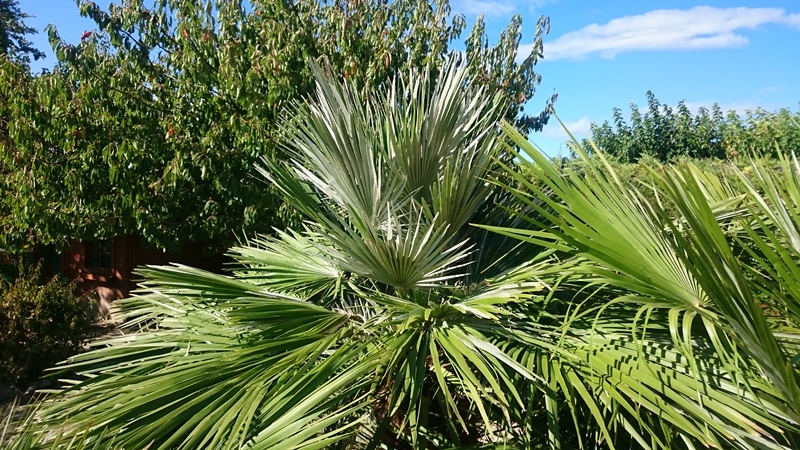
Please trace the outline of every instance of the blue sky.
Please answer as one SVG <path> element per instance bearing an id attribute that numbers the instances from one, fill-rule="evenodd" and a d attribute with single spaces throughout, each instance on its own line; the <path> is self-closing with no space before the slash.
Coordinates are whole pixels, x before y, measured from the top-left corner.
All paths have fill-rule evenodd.
<path id="1" fill-rule="evenodd" d="M 489 36 L 496 38 L 515 13 L 523 17 L 523 46 L 532 41 L 532 30 L 540 14 L 551 17 L 551 30 L 545 41 L 544 58 L 537 67 L 543 79 L 537 95 L 528 104 L 530 112 L 540 111 L 545 101 L 554 91 L 559 94 L 556 111 L 578 137 L 587 133 L 591 122 L 599 123 L 610 118 L 615 106 L 627 111 L 629 103 L 646 104 L 645 91 L 652 90 L 659 101 L 673 106 L 683 99 L 694 110 L 717 102 L 725 109 L 745 110 L 760 107 L 772 110 L 786 107 L 796 111 L 800 100 L 800 2 L 795 0 L 687 1 L 491 0 L 451 0 L 452 11 L 465 14 L 469 27 L 478 14 L 485 14 Z M 20 9 L 36 17 L 27 19 L 27 24 L 42 31 L 31 40 L 48 53 L 48 58 L 35 64 L 34 68 L 49 67 L 55 63 L 43 29 L 53 23 L 66 41 L 77 43 L 82 32 L 93 28 L 93 22 L 80 17 L 74 0 L 19 0 Z M 552 155 L 566 153 L 564 132 L 552 121 L 543 132 L 531 135 L 531 140 Z"/>

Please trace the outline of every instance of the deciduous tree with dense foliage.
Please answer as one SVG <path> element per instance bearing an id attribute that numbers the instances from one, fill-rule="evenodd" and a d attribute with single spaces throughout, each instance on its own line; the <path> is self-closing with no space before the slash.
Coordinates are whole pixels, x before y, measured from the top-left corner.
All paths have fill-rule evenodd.
<path id="1" fill-rule="evenodd" d="M 311 92 L 313 83 L 308 61 L 325 61 L 332 72 L 366 92 L 412 67 L 439 67 L 466 25 L 463 16 L 452 14 L 447 0 L 279 1 L 229 1 L 161 0 L 150 2 L 127 0 L 105 11 L 93 2 L 80 2 L 80 13 L 96 21 L 97 29 L 85 32 L 76 46 L 66 43 L 52 27 L 48 32 L 59 62 L 51 73 L 32 77 L 23 66 L 0 62 L 0 127 L 3 245 L 14 250 L 31 243 L 62 243 L 67 238 L 90 238 L 132 233 L 159 247 L 177 249 L 186 241 L 208 242 L 218 249 L 226 248 L 242 230 L 264 232 L 296 216 L 276 191 L 253 177 L 251 167 L 261 156 L 284 158 L 276 144 L 282 132 L 276 125 L 276 117 L 289 105 Z M 536 116 L 524 115 L 521 107 L 532 97 L 541 77 L 533 69 L 542 54 L 542 37 L 549 23 L 542 17 L 528 35 L 534 44 L 530 55 L 518 55 L 522 22 L 517 15 L 496 42 L 489 42 L 481 18 L 474 24 L 463 54 L 469 66 L 470 78 L 503 95 L 506 106 L 502 116 L 526 130 L 538 130 L 547 120 L 547 110 Z"/>

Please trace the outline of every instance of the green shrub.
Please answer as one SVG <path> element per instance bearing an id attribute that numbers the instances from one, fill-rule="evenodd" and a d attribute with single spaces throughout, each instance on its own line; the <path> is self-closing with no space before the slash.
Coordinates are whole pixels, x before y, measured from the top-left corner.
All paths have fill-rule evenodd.
<path id="1" fill-rule="evenodd" d="M 89 312 L 89 303 L 87 297 L 76 295 L 74 283 L 66 284 L 56 276 L 41 284 L 41 268 L 39 264 L 32 266 L 20 266 L 19 275 L 13 283 L 0 282 L 0 348 L 0 381 L 20 384 L 39 377 L 44 370 L 78 351 L 83 344 L 92 324 Z"/>

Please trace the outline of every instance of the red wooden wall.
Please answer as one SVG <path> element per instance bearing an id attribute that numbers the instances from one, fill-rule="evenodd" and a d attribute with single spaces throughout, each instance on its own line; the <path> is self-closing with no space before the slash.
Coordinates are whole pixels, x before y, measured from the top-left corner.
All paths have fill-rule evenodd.
<path id="1" fill-rule="evenodd" d="M 79 288 L 82 292 L 96 291 L 101 302 L 101 309 L 107 309 L 112 301 L 120 298 L 127 297 L 136 286 L 137 277 L 131 272 L 139 265 L 165 265 L 171 263 L 179 263 L 219 273 L 229 258 L 221 254 L 209 255 L 204 252 L 204 246 L 198 243 L 186 245 L 180 253 L 171 253 L 155 248 L 146 248 L 137 236 L 120 236 L 111 239 L 111 263 L 109 268 L 88 267 L 87 255 L 92 243 L 80 241 L 72 241 L 68 250 L 61 254 L 61 275 L 77 280 Z"/>

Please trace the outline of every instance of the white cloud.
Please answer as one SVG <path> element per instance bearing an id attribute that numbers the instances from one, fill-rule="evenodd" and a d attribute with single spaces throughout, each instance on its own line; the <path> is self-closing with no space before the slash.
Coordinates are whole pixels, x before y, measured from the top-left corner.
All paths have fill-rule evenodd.
<path id="1" fill-rule="evenodd" d="M 545 42 L 545 56 L 547 60 L 570 58 L 575 59 L 595 54 L 610 58 L 624 52 L 642 50 L 677 50 L 739 47 L 749 43 L 748 39 L 736 31 L 747 29 L 753 29 L 765 24 L 776 23 L 800 27 L 800 14 L 787 14 L 785 10 L 778 8 L 719 8 L 699 6 L 686 10 L 669 9 L 655 10 L 639 15 L 618 18 L 601 25 L 593 24 L 565 34 L 552 41 Z"/>
<path id="2" fill-rule="evenodd" d="M 516 5 L 514 3 L 506 1 L 478 0 L 466 0 L 461 3 L 461 9 L 463 9 L 463 13 L 470 14 L 482 14 L 487 17 L 498 16 L 505 16 L 514 14 L 517 9 Z"/>
<path id="3" fill-rule="evenodd" d="M 800 28 L 800 13 L 796 13 L 794 14 L 790 14 L 787 16 L 785 18 L 782 22 L 787 24 L 790 25 Z"/>
<path id="4" fill-rule="evenodd" d="M 558 0 L 529 0 L 526 2 L 528 6 L 528 11 L 532 14 L 538 13 L 539 8 L 543 7 L 549 3 L 553 3 Z"/>
<path id="5" fill-rule="evenodd" d="M 771 104 L 766 104 L 753 101 L 744 100 L 740 101 L 736 101 L 717 103 L 724 115 L 731 111 L 734 111 L 741 116 L 747 111 L 753 111 L 759 108 L 769 111 L 773 111 L 779 108 Z M 684 104 L 692 115 L 696 116 L 701 108 L 705 108 L 710 115 L 715 101 L 699 100 L 701 101 L 684 101 Z M 677 114 L 678 104 L 666 104 L 661 103 L 658 109 L 663 112 L 663 107 L 667 106 L 672 109 L 673 114 Z M 645 101 L 644 103 L 637 103 L 639 113 L 643 115 L 648 112 L 648 106 Z M 630 125 L 630 110 L 623 109 L 622 112 L 624 120 Z M 604 121 L 613 122 L 610 115 L 604 119 L 596 122 L 599 126 Z"/>
<path id="6" fill-rule="evenodd" d="M 585 116 L 575 121 L 565 121 L 564 124 L 567 130 L 575 136 L 579 140 L 590 133 L 591 120 Z M 549 138 L 568 139 L 569 136 L 558 121 L 552 120 L 542 129 L 542 135 Z"/>
<path id="7" fill-rule="evenodd" d="M 747 110 L 751 111 L 765 106 L 753 101 L 733 101 L 735 102 L 718 103 L 718 105 L 724 114 L 730 111 L 735 111 L 740 114 L 744 114 Z M 685 101 L 685 105 L 693 115 L 696 115 L 701 107 L 706 109 L 710 113 L 712 110 L 714 102 L 710 101 Z M 674 112 L 678 105 L 670 105 Z M 642 111 L 644 114 L 644 109 Z"/>
<path id="8" fill-rule="evenodd" d="M 472 15 L 482 14 L 488 18 L 500 18 L 508 19 L 514 14 L 522 13 L 526 6 L 529 14 L 538 14 L 540 9 L 546 5 L 560 0 L 528 0 L 524 1 L 516 0 L 462 0 L 455 4 L 454 9 L 461 13 Z"/>

